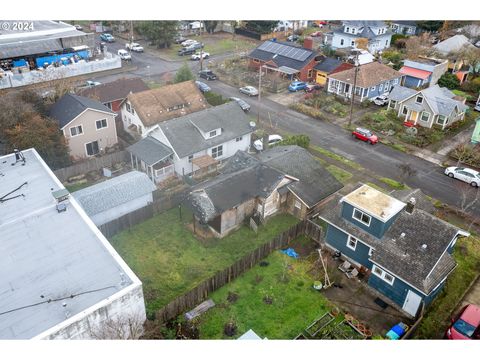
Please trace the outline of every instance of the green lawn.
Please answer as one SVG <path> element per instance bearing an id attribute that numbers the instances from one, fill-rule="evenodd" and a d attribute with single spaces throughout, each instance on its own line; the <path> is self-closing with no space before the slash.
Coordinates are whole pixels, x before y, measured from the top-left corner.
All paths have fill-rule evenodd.
<path id="1" fill-rule="evenodd" d="M 65 185 L 65 188 L 71 193 L 82 189 L 91 185 L 93 184 L 86 182 L 84 183 L 78 183 L 70 185 Z"/>
<path id="2" fill-rule="evenodd" d="M 192 289 L 199 283 L 232 264 L 232 263 L 298 222 L 297 218 L 284 214 L 280 214 L 269 220 L 266 226 L 261 226 L 257 235 L 247 227 L 243 227 L 223 239 L 212 239 L 202 242 L 194 237 L 192 233 L 185 225 L 192 220 L 192 215 L 186 209 L 182 210 L 182 222 L 179 218 L 179 209 L 175 208 L 152 218 L 125 231 L 115 236 L 109 241 L 143 282 L 145 299 L 147 304 L 147 314 L 157 310 L 179 296 Z"/>
<path id="3" fill-rule="evenodd" d="M 415 338 L 420 339 L 434 339 L 441 338 L 449 325 L 451 316 L 464 292 L 478 273 L 480 268 L 480 238 L 471 236 L 470 237 L 459 239 L 457 242 L 454 253 L 454 257 L 458 265 L 454 272 L 447 280 L 444 290 L 436 299 L 426 314 L 415 334 Z"/>
<path id="4" fill-rule="evenodd" d="M 217 305 L 201 316 L 198 321 L 198 325 L 201 339 L 216 339 L 229 338 L 224 333 L 225 324 L 233 320 L 237 327 L 237 334 L 232 338 L 237 338 L 251 328 L 262 338 L 275 339 L 292 339 L 300 333 L 317 318 L 331 308 L 327 300 L 317 291 L 311 288 L 315 280 L 308 272 L 312 264 L 307 260 L 293 259 L 285 255 L 278 250 L 265 259 L 270 265 L 263 267 L 257 265 L 253 268 L 229 284 L 215 292 L 210 296 Z M 238 294 L 238 299 L 233 303 L 226 299 L 230 293 Z M 264 300 L 265 296 L 272 298 L 272 304 L 267 304 Z"/>
<path id="5" fill-rule="evenodd" d="M 326 168 L 335 178 L 343 184 L 346 184 L 351 179 L 353 175 L 349 172 L 342 169 L 334 165 L 328 165 Z"/>
<path id="6" fill-rule="evenodd" d="M 379 180 L 393 188 L 399 190 L 407 189 L 409 187 L 393 179 L 388 178 L 384 177 L 380 177 Z"/>

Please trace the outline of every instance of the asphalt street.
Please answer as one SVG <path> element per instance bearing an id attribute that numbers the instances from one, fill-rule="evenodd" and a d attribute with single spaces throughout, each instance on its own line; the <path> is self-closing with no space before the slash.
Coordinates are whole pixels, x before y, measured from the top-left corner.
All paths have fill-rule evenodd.
<path id="1" fill-rule="evenodd" d="M 233 96 L 240 97 L 247 101 L 252 107 L 250 113 L 255 116 L 259 115 L 261 121 L 265 121 L 285 132 L 293 134 L 307 134 L 311 139 L 311 143 L 334 152 L 359 164 L 367 170 L 380 176 L 399 180 L 400 176 L 398 165 L 402 163 L 409 163 L 416 171 L 416 175 L 406 180 L 407 185 L 413 188 L 420 188 L 426 194 L 445 203 L 462 208 L 462 192 L 467 194 L 467 203 L 476 198 L 479 189 L 464 187 L 464 183 L 451 179 L 443 174 L 443 168 L 418 157 L 401 152 L 379 143 L 373 146 L 355 139 L 344 129 L 331 123 L 315 119 L 294 111 L 283 105 L 263 97 L 259 100 L 239 93 L 238 89 L 230 86 L 220 81 L 211 81 L 207 83 L 213 91 L 227 97 Z M 177 61 L 166 61 L 148 53 L 132 53 L 132 62 L 136 69 L 126 72 L 105 76 L 92 76 L 92 78 L 101 82 L 109 82 L 122 77 L 141 77 L 145 80 L 150 81 L 160 80 L 165 74 L 175 72 L 186 60 L 195 74 L 200 68 L 199 62 L 191 61 L 187 58 L 181 58 Z M 118 49 L 124 48 L 126 41 L 120 39 L 114 43 L 107 44 L 109 51 L 116 53 Z M 480 200 L 470 207 L 468 212 L 476 216 L 480 216 Z M 219 62 L 233 54 L 224 54 L 210 58 Z"/>

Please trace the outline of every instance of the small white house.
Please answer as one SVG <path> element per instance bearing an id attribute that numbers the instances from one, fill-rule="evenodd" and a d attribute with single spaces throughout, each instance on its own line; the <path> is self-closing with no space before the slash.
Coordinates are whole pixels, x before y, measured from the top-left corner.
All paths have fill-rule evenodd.
<path id="1" fill-rule="evenodd" d="M 72 195 L 80 204 L 87 214 L 97 226 L 100 226 L 143 207 L 153 202 L 153 192 L 157 188 L 145 173 L 137 171 L 132 171 L 127 173 L 88 187 L 72 193 Z"/>
<path id="2" fill-rule="evenodd" d="M 138 170 L 146 171 L 152 181 L 158 182 L 165 180 L 165 173 L 172 177 L 175 173 L 179 176 L 211 171 L 220 162 L 232 156 L 239 150 L 246 151 L 250 147 L 252 130 L 250 126 L 248 117 L 234 101 L 225 104 L 200 111 L 175 119 L 159 123 L 146 138 L 126 149 L 131 153 L 132 166 Z"/>

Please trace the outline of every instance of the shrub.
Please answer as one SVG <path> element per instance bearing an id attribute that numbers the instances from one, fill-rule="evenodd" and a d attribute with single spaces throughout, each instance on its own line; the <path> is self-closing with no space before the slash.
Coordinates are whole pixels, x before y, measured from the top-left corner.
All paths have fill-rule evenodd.
<path id="1" fill-rule="evenodd" d="M 480 77 L 477 77 L 475 78 L 467 81 L 463 84 L 462 84 L 461 88 L 463 91 L 470 92 L 476 94 L 478 94 L 480 91 Z"/>
<path id="2" fill-rule="evenodd" d="M 460 84 L 460 82 L 456 75 L 447 72 L 442 75 L 438 81 L 438 85 L 442 87 L 445 87 L 451 90 L 459 88 Z"/>
<path id="3" fill-rule="evenodd" d="M 203 94 L 209 104 L 213 106 L 216 106 L 221 105 L 229 101 L 228 99 L 223 98 L 223 96 L 219 94 L 210 91 Z"/>
<path id="4" fill-rule="evenodd" d="M 185 62 L 177 71 L 175 75 L 174 82 L 174 83 L 178 83 L 194 79 L 193 73 L 187 63 Z"/>
<path id="5" fill-rule="evenodd" d="M 295 145 L 308 149 L 310 144 L 310 138 L 306 135 L 291 135 L 293 136 L 288 136 L 278 143 L 278 145 Z"/>

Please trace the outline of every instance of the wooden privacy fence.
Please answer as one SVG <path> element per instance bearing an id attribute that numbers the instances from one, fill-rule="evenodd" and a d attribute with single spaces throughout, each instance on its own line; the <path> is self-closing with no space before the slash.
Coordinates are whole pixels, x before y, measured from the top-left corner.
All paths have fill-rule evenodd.
<path id="1" fill-rule="evenodd" d="M 90 159 L 80 162 L 68 167 L 55 170 L 54 172 L 58 179 L 63 182 L 74 176 L 85 174 L 92 171 L 97 171 L 105 167 L 111 167 L 113 164 L 125 161 L 131 161 L 127 151 L 123 150 L 114 153 L 108 154 L 98 157 L 94 157 Z"/>
<path id="2" fill-rule="evenodd" d="M 193 308 L 199 303 L 203 301 L 213 292 L 222 287 L 253 267 L 262 260 L 276 250 L 287 247 L 290 242 L 300 235 L 305 234 L 306 229 L 320 240 L 321 234 L 321 227 L 307 220 L 305 220 L 293 226 L 267 243 L 263 244 L 247 255 L 237 261 L 229 267 L 217 273 L 188 292 L 172 301 L 164 307 L 156 312 L 156 319 L 165 322 Z"/>

